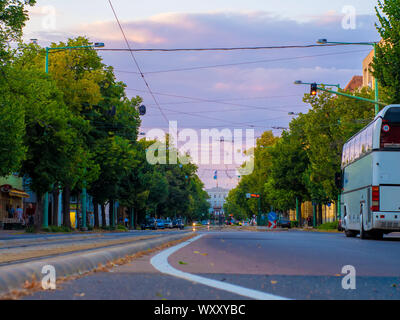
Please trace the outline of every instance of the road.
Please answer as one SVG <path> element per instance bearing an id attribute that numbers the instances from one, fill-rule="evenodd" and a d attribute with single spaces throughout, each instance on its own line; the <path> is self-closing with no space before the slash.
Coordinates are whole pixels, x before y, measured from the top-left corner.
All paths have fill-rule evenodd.
<path id="1" fill-rule="evenodd" d="M 96 249 L 116 246 L 130 243 L 137 241 L 159 237 L 171 234 L 179 233 L 179 231 L 171 230 L 166 230 L 162 231 L 137 231 L 123 232 L 75 234 L 33 234 L 31 235 L 22 233 L 18 234 L 3 233 L 0 237 L 0 267 L 6 265 L 14 264 L 63 255 L 69 254 L 73 252 L 83 252 Z"/>
<path id="2" fill-rule="evenodd" d="M 184 246 L 168 256 L 167 251 L 144 256 L 128 264 L 115 267 L 109 272 L 98 273 L 59 285 L 56 291 L 37 292 L 23 299 L 139 299 L 170 300 L 189 299 L 225 300 L 254 299 L 253 293 L 268 297 L 294 299 L 400 299 L 400 237 L 392 236 L 382 241 L 364 240 L 357 238 L 346 238 L 344 234 L 294 231 L 270 232 L 233 232 L 200 231 L 198 239 Z M 162 255 L 167 256 L 169 266 L 189 276 L 200 276 L 201 283 L 158 272 L 159 267 L 153 262 Z M 356 271 L 356 290 L 346 290 L 342 289 L 342 268 L 346 265 L 353 265 Z M 217 282 L 218 288 L 211 285 Z"/>

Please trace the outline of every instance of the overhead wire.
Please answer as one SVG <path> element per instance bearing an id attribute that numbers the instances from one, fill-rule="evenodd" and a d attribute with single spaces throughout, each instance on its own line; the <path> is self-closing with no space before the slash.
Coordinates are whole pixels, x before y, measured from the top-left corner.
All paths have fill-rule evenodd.
<path id="1" fill-rule="evenodd" d="M 160 112 L 167 123 L 168 123 L 168 119 L 164 113 L 158 101 L 152 91 L 148 82 L 145 77 L 137 60 L 134 54 L 133 55 L 134 49 L 132 49 L 121 24 L 116 12 L 111 1 L 112 0 L 108 0 L 109 3 L 114 15 L 120 30 L 122 34 L 129 51 L 134 62 L 140 74 L 140 75 L 144 82 L 147 88 L 155 103 L 158 107 L 160 111 Z"/>

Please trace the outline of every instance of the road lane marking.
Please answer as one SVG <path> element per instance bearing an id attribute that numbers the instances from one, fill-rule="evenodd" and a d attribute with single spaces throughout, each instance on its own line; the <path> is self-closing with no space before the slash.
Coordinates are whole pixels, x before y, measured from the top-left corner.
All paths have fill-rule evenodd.
<path id="1" fill-rule="evenodd" d="M 179 278 L 194 282 L 218 289 L 226 291 L 246 297 L 258 300 L 288 300 L 287 298 L 243 287 L 211 279 L 181 271 L 174 268 L 168 263 L 169 256 L 179 250 L 204 236 L 205 235 L 200 235 L 163 251 L 153 257 L 150 262 L 157 270 L 164 274 L 167 274 Z"/>

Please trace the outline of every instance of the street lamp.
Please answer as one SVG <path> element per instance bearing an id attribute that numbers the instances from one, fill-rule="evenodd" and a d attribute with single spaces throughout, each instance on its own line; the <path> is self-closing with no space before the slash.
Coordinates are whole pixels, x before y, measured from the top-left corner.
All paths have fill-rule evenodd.
<path id="1" fill-rule="evenodd" d="M 76 49 L 97 48 L 101 48 L 105 46 L 105 44 L 101 42 L 97 42 L 92 45 L 77 46 L 55 47 L 46 47 L 45 50 L 46 54 L 45 59 L 45 71 L 48 75 L 49 71 L 49 55 L 52 50 L 60 51 L 65 50 Z M 86 218 L 86 201 L 87 195 L 86 188 L 86 184 L 84 181 L 84 187 L 82 191 L 82 229 L 87 231 Z M 45 193 L 44 202 L 43 222 L 42 227 L 47 228 L 48 226 L 48 211 L 49 197 L 48 192 Z"/>
<path id="2" fill-rule="evenodd" d="M 329 41 L 326 39 L 318 39 L 317 44 L 325 45 L 326 44 L 331 44 L 350 45 L 362 45 L 373 46 L 374 50 L 374 57 L 376 57 L 376 48 L 377 42 L 333 42 Z M 379 94 L 378 81 L 376 77 L 374 77 L 375 85 L 375 101 L 379 102 Z M 379 105 L 378 103 L 375 103 L 375 115 L 377 115 L 378 114 L 380 110 Z"/>

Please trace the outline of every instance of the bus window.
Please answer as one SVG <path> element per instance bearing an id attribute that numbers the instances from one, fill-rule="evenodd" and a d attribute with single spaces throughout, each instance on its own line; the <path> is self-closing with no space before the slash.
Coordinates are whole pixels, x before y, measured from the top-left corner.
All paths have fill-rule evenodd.
<path id="1" fill-rule="evenodd" d="M 348 143 L 349 145 L 349 163 L 353 162 L 354 158 L 355 160 L 354 155 L 354 139 L 353 139 Z"/>
<path id="2" fill-rule="evenodd" d="M 373 126 L 371 125 L 366 129 L 367 135 L 367 152 L 371 151 L 373 148 Z"/>
<path id="3" fill-rule="evenodd" d="M 385 120 L 390 123 L 400 123 L 400 107 L 391 107 L 393 108 L 389 108 L 385 114 L 385 115 L 383 118 L 383 120 Z"/>
<path id="4" fill-rule="evenodd" d="M 361 155 L 365 154 L 367 151 L 366 145 L 367 143 L 367 130 L 365 130 L 360 133 L 360 148 L 361 146 L 360 155 Z"/>
<path id="5" fill-rule="evenodd" d="M 354 160 L 358 159 L 360 155 L 361 147 L 360 138 L 360 134 L 358 135 L 354 138 Z"/>
<path id="6" fill-rule="evenodd" d="M 342 167 L 346 165 L 347 163 L 347 153 L 348 147 L 347 149 L 347 144 L 345 144 L 343 148 L 342 159 Z"/>
<path id="7" fill-rule="evenodd" d="M 400 148 L 400 108 L 396 107 L 388 109 L 382 121 L 381 133 L 380 142 L 380 148 L 386 149 L 389 148 Z"/>

